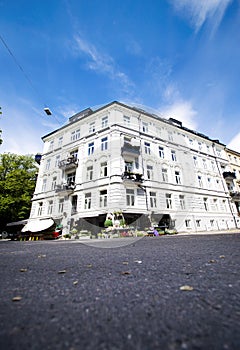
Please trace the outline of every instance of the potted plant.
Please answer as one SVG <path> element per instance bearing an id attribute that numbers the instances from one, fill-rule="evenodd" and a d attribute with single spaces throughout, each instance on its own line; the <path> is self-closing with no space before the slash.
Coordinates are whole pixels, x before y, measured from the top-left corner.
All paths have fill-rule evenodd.
<path id="1" fill-rule="evenodd" d="M 108 219 L 106 221 L 105 219 L 104 226 L 105 227 L 107 227 L 105 228 L 112 226 L 113 225 L 112 220 Z"/>

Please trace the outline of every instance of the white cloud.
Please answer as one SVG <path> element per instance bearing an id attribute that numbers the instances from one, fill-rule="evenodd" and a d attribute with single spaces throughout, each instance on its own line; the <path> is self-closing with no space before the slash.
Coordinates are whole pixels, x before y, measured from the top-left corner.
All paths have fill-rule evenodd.
<path id="1" fill-rule="evenodd" d="M 197 32 L 204 24 L 204 23 L 209 22 L 212 28 L 212 34 L 216 30 L 220 23 L 228 6 L 233 0 L 168 0 L 173 4 L 174 8 L 190 21 L 193 26 Z"/>
<path id="2" fill-rule="evenodd" d="M 234 136 L 232 140 L 231 140 L 227 146 L 229 148 L 238 152 L 240 152 L 240 132 Z"/>
<path id="3" fill-rule="evenodd" d="M 171 117 L 178 120 L 182 122 L 184 126 L 192 130 L 196 130 L 198 125 L 196 120 L 194 118 L 196 117 L 197 113 L 197 112 L 193 107 L 191 102 L 186 100 L 177 100 L 171 104 L 161 108 L 161 113 L 165 118 L 169 118 Z"/>
<path id="4" fill-rule="evenodd" d="M 8 152 L 18 154 L 34 154 L 42 151 L 43 147 L 42 136 L 59 127 L 59 125 L 52 128 L 45 124 L 53 123 L 51 119 L 44 115 L 44 111 L 41 112 L 28 101 L 18 97 L 15 102 L 16 107 L 12 107 L 12 102 L 7 101 L 7 97 L 5 98 L 4 115 L 1 120 L 2 137 L 3 141 L 2 145 L 0 147 L 0 153 Z"/>
<path id="5" fill-rule="evenodd" d="M 196 118 L 198 114 L 191 101 L 186 99 L 182 98 L 180 91 L 179 91 L 176 83 L 172 82 L 173 83 L 168 84 L 164 92 L 163 91 L 163 96 L 165 103 L 160 106 L 159 110 L 165 119 L 171 117 L 178 120 L 182 122 L 184 126 L 190 129 L 195 130 L 197 129 L 198 125 Z"/>
<path id="6" fill-rule="evenodd" d="M 108 75 L 112 80 L 118 80 L 121 84 L 124 89 L 127 90 L 132 86 L 134 86 L 133 82 L 131 82 L 127 75 L 123 72 L 118 69 L 112 57 L 102 52 L 99 52 L 95 46 L 83 39 L 80 35 L 76 35 L 74 39 L 75 39 L 75 51 L 77 54 L 82 53 L 86 55 L 89 59 L 88 64 L 88 69 L 93 70 L 99 73 Z"/>

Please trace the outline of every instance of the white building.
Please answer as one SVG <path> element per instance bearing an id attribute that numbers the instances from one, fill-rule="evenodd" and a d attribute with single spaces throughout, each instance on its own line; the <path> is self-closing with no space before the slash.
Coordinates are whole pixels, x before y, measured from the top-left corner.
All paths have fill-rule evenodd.
<path id="1" fill-rule="evenodd" d="M 217 140 L 212 140 L 204 135 L 185 128 L 181 122 L 171 118 L 167 120 L 143 110 L 117 102 L 113 102 L 96 110 L 87 109 L 71 117 L 68 124 L 43 137 L 44 145 L 35 192 L 32 201 L 30 220 L 42 218 L 53 218 L 58 224 L 62 224 L 64 233 L 69 232 L 72 227 L 77 225 L 79 229 L 87 228 L 96 233 L 103 225 L 108 213 L 122 213 L 127 224 L 141 228 L 148 227 L 150 223 L 175 227 L 178 232 L 191 231 L 219 230 L 235 228 L 240 226 L 238 213 L 229 193 L 223 174 L 227 169 L 228 163 L 224 145 Z"/>

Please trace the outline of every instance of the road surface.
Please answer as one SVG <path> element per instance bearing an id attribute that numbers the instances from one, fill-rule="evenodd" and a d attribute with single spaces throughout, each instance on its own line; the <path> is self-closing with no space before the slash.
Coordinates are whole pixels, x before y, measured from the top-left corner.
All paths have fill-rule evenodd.
<path id="1" fill-rule="evenodd" d="M 72 350 L 107 350 L 132 349 L 136 350 L 167 349 L 172 350 L 179 349 L 236 350 L 240 349 L 240 276 L 239 263 L 240 233 L 232 234 L 146 237 L 115 248 L 104 248 L 102 244 L 89 246 L 77 241 L 0 242 L 0 279 L 1 283 L 0 298 L 0 349 L 12 350 L 65 349 Z"/>

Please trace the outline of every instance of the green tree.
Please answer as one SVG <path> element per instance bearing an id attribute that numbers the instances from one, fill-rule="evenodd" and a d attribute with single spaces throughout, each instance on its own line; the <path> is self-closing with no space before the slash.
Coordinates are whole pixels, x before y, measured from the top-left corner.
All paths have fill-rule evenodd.
<path id="1" fill-rule="evenodd" d="M 31 200 L 35 187 L 35 181 L 36 173 L 38 169 L 33 156 L 29 155 L 18 155 L 9 153 L 0 154 L 0 229 L 4 229 L 6 223 L 29 218 L 29 216 L 31 205 Z"/>
<path id="2" fill-rule="evenodd" d="M 3 141 L 1 137 L 2 131 L 0 128 L 0 145 L 1 145 Z M 1 107 L 0 108 L 0 116 L 2 114 Z"/>

